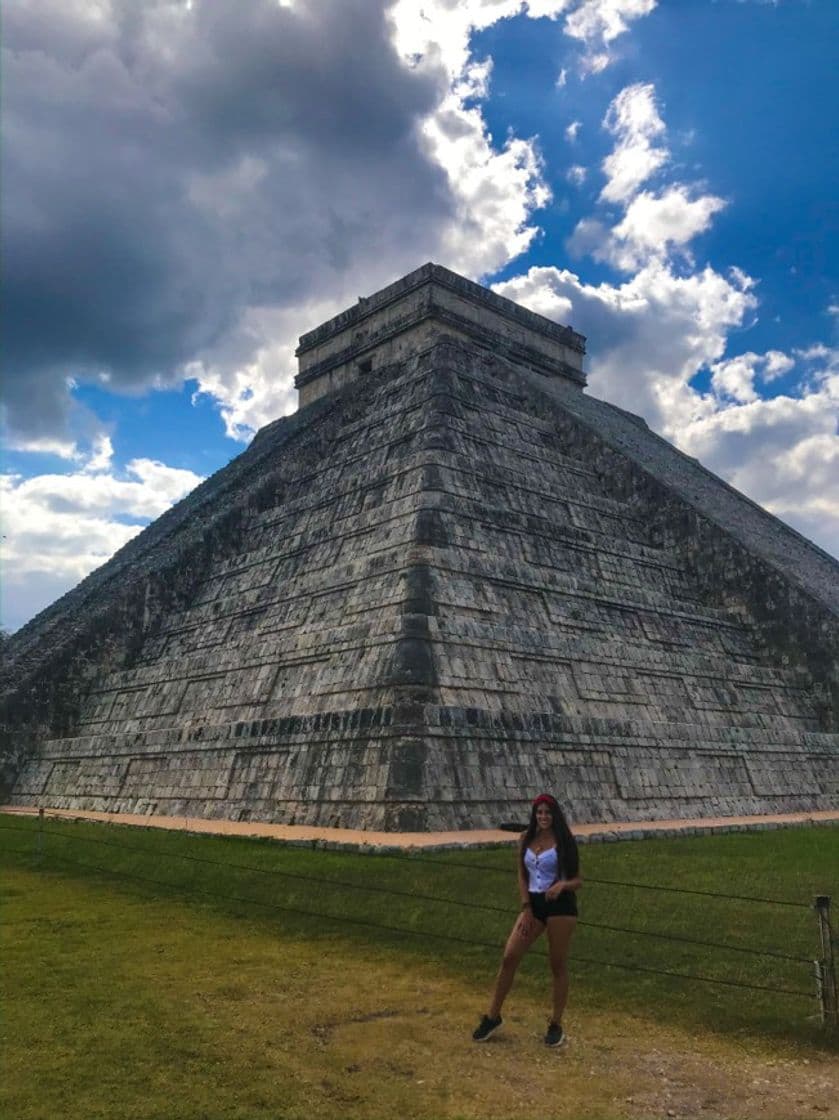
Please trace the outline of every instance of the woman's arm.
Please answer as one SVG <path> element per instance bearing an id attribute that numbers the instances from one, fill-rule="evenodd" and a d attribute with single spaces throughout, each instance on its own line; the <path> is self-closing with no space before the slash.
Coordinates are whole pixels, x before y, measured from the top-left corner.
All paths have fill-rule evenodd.
<path id="1" fill-rule="evenodd" d="M 581 888 L 583 882 L 582 877 L 578 876 L 568 880 L 559 880 L 550 887 L 545 893 L 546 898 L 551 900 L 556 898 L 564 891 L 575 891 Z"/>

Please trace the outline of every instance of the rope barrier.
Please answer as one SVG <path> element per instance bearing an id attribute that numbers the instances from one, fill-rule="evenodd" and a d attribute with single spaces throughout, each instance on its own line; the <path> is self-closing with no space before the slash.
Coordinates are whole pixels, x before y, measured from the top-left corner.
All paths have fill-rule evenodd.
<path id="1" fill-rule="evenodd" d="M 595 884 L 694 895 L 739 901 L 778 905 L 810 910 L 811 906 L 807 903 L 753 896 L 734 895 L 691 888 L 681 888 L 673 886 L 596 878 L 586 875 L 585 882 Z M 495 867 L 452 860 L 441 860 L 412 853 L 408 855 L 386 852 L 365 852 L 364 855 L 382 859 L 403 860 L 413 863 L 425 863 L 443 867 L 464 869 L 472 871 L 509 874 L 509 868 Z M 17 826 L 0 825 L 4 829 L 13 829 Z M 67 819 L 60 817 L 53 817 L 53 819 Z M 28 832 L 32 829 L 19 829 Z M 100 839 L 101 844 L 108 842 Z"/>
<path id="2" fill-rule="evenodd" d="M 585 883 L 595 883 L 599 886 L 620 887 L 634 887 L 641 890 L 665 890 L 680 895 L 700 895 L 707 898 L 728 898 L 745 903 L 765 903 L 775 906 L 797 906 L 802 909 L 811 909 L 809 903 L 795 903 L 786 898 L 764 898 L 753 895 L 727 895 L 714 890 L 700 890 L 690 887 L 667 887 L 654 883 L 629 883 L 624 879 L 596 879 L 587 874 Z M 494 871 L 498 874 L 510 875 L 510 867 L 489 867 L 479 864 L 463 864 L 457 860 L 435 859 L 429 856 L 401 856 L 396 852 L 375 853 L 385 859 L 409 859 L 424 864 L 437 864 L 443 867 L 458 867 L 474 871 Z"/>
<path id="3" fill-rule="evenodd" d="M 286 871 L 275 868 L 263 868 L 231 862 L 224 862 L 190 854 L 172 851 L 167 854 L 176 858 L 207 865 L 287 878 L 314 884 L 378 893 L 420 901 L 460 906 L 508 915 L 510 911 L 507 907 L 494 906 L 490 904 L 443 897 L 369 884 L 361 884 Z M 676 934 L 671 934 L 580 920 L 580 925 L 638 936 L 646 936 L 704 947 L 782 959 L 797 963 L 812 964 L 810 959 L 771 950 L 759 949 L 691 938 Z M 76 836 L 52 829 L 43 829 L 41 834 L 90 843 L 106 845 L 128 851 L 157 856 L 159 851 L 147 847 L 124 844 L 117 840 L 94 837 Z M 440 861 L 442 866 L 451 866 L 444 861 Z"/>
<path id="4" fill-rule="evenodd" d="M 414 930 L 358 919 L 299 909 L 261 900 L 226 894 L 191 886 L 186 889 L 193 893 L 223 900 L 251 905 L 303 917 L 336 922 L 392 933 L 429 938 L 483 948 L 498 949 L 498 943 L 478 940 L 423 930 Z M 797 989 L 746 983 L 738 981 L 627 964 L 590 958 L 575 954 L 574 958 L 576 962 L 603 967 L 608 967 L 744 989 L 812 998 L 812 993 Z M 172 884 L 146 876 L 134 875 L 52 854 L 50 858 L 59 862 L 95 871 L 121 879 L 149 884 L 172 890 L 184 889 L 182 884 Z"/>
<path id="5" fill-rule="evenodd" d="M 691 938 L 681 935 L 614 926 L 603 923 L 595 923 L 579 920 L 579 924 L 628 934 L 646 936 L 693 945 L 780 959 L 812 966 L 812 959 L 783 953 L 775 950 L 759 949 Z"/>
<path id="6" fill-rule="evenodd" d="M 224 862 L 186 853 L 171 851 L 166 854 L 186 861 L 233 870 L 272 875 L 318 885 L 377 893 L 419 901 L 460 906 L 509 916 L 509 908 L 478 902 L 465 902 L 455 899 L 379 886 L 374 884 L 362 884 L 310 876 L 274 868 L 262 868 L 251 865 Z M 810 965 L 811 959 L 767 949 L 759 949 L 691 938 L 680 935 L 580 920 L 580 925 L 636 936 L 644 936 L 686 944 L 785 960 Z M 126 844 L 114 839 L 76 835 L 53 829 L 34 829 L 0 824 L 1 829 L 39 835 L 50 835 L 65 840 L 98 844 L 144 855 L 160 856 L 160 850 L 148 847 Z M 100 871 L 109 871 L 117 876 L 122 873 L 58 856 L 53 854 L 52 858 Z M 464 865 L 436 860 L 422 860 L 445 867 Z M 635 966 L 637 970 L 658 972 L 663 975 L 672 975 L 667 972 Z M 6 849 L 17 854 L 27 854 L 25 849 Z M 613 962 L 599 962 L 617 967 Z M 160 880 L 149 880 L 166 886 Z M 676 977 L 686 974 L 671 973 Z M 476 944 L 490 943 L 470 942 Z"/>

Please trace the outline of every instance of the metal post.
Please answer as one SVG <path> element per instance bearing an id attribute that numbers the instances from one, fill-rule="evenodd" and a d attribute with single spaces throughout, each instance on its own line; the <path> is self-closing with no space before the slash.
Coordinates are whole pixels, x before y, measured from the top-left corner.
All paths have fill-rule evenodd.
<path id="1" fill-rule="evenodd" d="M 813 961 L 816 991 L 816 997 L 819 1004 L 820 1014 L 822 1023 L 825 1023 L 824 975 L 823 965 L 821 961 L 817 959 Z"/>
<path id="2" fill-rule="evenodd" d="M 44 837 L 43 833 L 44 817 L 44 809 L 40 806 L 38 813 L 38 827 L 36 835 L 36 859 L 39 866 L 43 861 L 43 849 Z"/>
<path id="3" fill-rule="evenodd" d="M 837 997 L 837 986 L 833 940 L 830 918 L 830 896 L 821 895 L 815 897 L 814 904 L 818 921 L 822 956 L 816 974 L 822 1012 L 822 1021 L 829 1027 L 836 1029 L 839 1025 L 839 1001 Z"/>
<path id="4" fill-rule="evenodd" d="M 813 961 L 813 973 L 815 977 L 815 996 L 819 1001 L 819 1009 L 821 1012 L 821 1021 L 824 1022 L 824 970 L 821 966 L 821 961 Z"/>

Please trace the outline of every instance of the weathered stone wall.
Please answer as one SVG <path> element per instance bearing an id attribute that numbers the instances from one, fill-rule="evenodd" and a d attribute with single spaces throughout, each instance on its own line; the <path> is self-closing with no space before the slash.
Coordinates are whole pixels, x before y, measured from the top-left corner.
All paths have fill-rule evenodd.
<path id="1" fill-rule="evenodd" d="M 301 337 L 297 352 L 300 370 L 295 382 L 302 406 L 343 387 L 381 365 L 401 361 L 432 343 L 442 330 L 498 354 L 513 353 L 519 361 L 581 386 L 586 383 L 583 371 L 584 338 L 569 327 L 559 325 L 440 266 L 428 263 Z"/>
<path id="2" fill-rule="evenodd" d="M 566 391 L 563 386 L 529 375 L 530 385 L 563 408 L 563 438 L 585 456 L 607 490 L 634 506 L 649 526 L 652 539 L 678 556 L 704 599 L 752 625 L 767 657 L 780 666 L 801 670 L 811 689 L 822 729 L 839 732 L 839 563 L 812 543 L 649 430 L 643 421 L 592 397 Z"/>
<path id="3" fill-rule="evenodd" d="M 13 800 L 55 806 L 407 829 L 487 826 L 521 812 L 536 789 L 555 788 L 577 820 L 687 817 L 833 807 L 839 792 L 839 736 L 831 732 L 822 683 L 836 633 L 828 607 L 815 594 L 827 566 L 807 568 L 798 549 L 795 581 L 691 501 L 677 470 L 643 460 L 654 437 L 630 419 L 568 386 L 570 404 L 550 381 L 461 341 L 443 339 L 409 360 L 378 371 L 287 425 L 272 425 L 215 483 L 204 504 L 176 512 L 172 530 L 137 548 L 137 569 L 157 572 L 161 588 L 170 569 L 151 560 L 157 547 L 176 564 L 192 541 L 201 559 L 162 607 L 152 594 L 151 622 L 127 645 L 102 661 L 71 734 L 59 724 L 21 769 Z M 805 617 L 804 599 L 817 625 L 793 647 L 772 637 L 795 632 L 791 620 L 772 621 L 776 603 Z M 131 621 L 140 603 L 118 569 L 100 585 Z M 36 619 L 27 649 L 32 660 L 51 631 Z M 748 595 L 738 586 L 737 570 L 748 572 Z"/>
<path id="4" fill-rule="evenodd" d="M 239 528 L 248 505 L 258 506 L 277 497 L 274 475 L 278 460 L 304 431 L 310 441 L 321 420 L 333 410 L 333 402 L 322 402 L 305 411 L 272 423 L 246 452 L 197 488 L 128 543 L 106 563 L 20 629 L 5 643 L 0 744 L 0 796 L 6 796 L 25 756 L 46 739 L 65 734 L 78 725 L 82 701 L 95 681 L 111 668 L 132 666 L 145 640 L 173 610 L 188 602 L 211 559 L 241 548 Z M 323 450 L 317 440 L 314 455 Z"/>

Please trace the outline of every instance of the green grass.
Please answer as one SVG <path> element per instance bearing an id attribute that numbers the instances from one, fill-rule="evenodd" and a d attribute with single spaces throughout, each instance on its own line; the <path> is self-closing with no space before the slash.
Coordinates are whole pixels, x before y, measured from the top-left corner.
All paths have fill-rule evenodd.
<path id="1" fill-rule="evenodd" d="M 38 851 L 37 820 L 0 816 L 0 864 L 3 868 L 4 1044 L 10 1101 L 6 1115 L 163 1116 L 176 1085 L 189 1083 L 189 1108 L 168 1115 L 220 1116 L 305 1115 L 321 1081 L 315 1032 L 309 1057 L 294 1055 L 270 1034 L 271 1009 L 287 1015 L 289 1001 L 311 1013 L 340 971 L 343 1002 L 389 978 L 373 1007 L 385 1006 L 391 991 L 400 1008 L 422 1002 L 411 994 L 412 977 L 423 976 L 426 990 L 473 994 L 465 1016 L 471 1020 L 485 1001 L 502 944 L 517 910 L 512 850 L 467 851 L 396 857 L 296 848 L 265 841 L 203 836 L 69 821 L 48 821 Z M 819 951 L 812 896 L 838 893 L 839 829 L 823 827 L 617 843 L 582 847 L 581 923 L 574 945 L 572 1004 L 575 1014 L 640 1016 L 689 1037 L 697 1032 L 733 1046 L 821 1059 L 833 1045 L 817 1021 L 812 965 L 599 929 L 598 923 L 781 952 L 810 961 Z M 512 998 L 547 1001 L 546 965 L 537 948 L 525 962 Z M 783 899 L 803 906 L 774 906 L 601 883 L 608 880 Z M 608 962 L 712 977 L 770 988 L 769 992 L 697 982 L 610 966 Z M 285 1070 L 284 1113 L 263 1111 L 268 1088 Z M 241 1093 L 222 1107 L 229 1063 L 236 1065 Z M 34 1062 L 45 1111 L 40 1112 L 30 1081 Z"/>
<path id="2" fill-rule="evenodd" d="M 818 1038 L 808 1023 L 817 1009 L 809 999 L 678 980 L 626 969 L 583 963 L 584 959 L 701 975 L 748 984 L 813 992 L 812 957 L 819 955 L 816 921 L 809 905 L 816 894 L 836 894 L 839 863 L 839 829 L 804 828 L 676 839 L 634 841 L 581 848 L 586 885 L 580 893 L 581 923 L 575 945 L 579 983 L 586 997 L 637 1006 L 649 1002 L 677 1019 L 713 1024 L 718 1028 Z M 173 898 L 270 925 L 274 929 L 325 941 L 336 940 L 435 961 L 472 978 L 483 974 L 505 938 L 517 905 L 511 851 L 493 850 L 392 857 L 288 847 L 276 843 L 48 820 L 43 837 L 43 857 L 37 861 L 37 821 L 6 817 L 0 822 L 22 831 L 0 830 L 0 846 L 7 860 L 72 879 L 98 879 L 118 896 Z M 806 964 L 600 929 L 598 923 L 779 952 L 806 959 Z M 778 899 L 804 905 L 778 906 L 611 885 L 597 879 Z"/>

